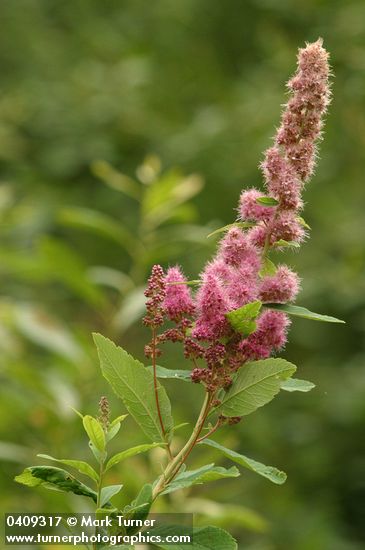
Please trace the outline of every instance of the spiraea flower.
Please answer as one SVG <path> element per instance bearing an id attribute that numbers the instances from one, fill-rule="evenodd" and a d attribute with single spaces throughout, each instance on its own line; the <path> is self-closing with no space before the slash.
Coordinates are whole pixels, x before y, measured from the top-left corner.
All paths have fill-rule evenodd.
<path id="1" fill-rule="evenodd" d="M 290 320 L 285 313 L 265 307 L 265 304 L 294 302 L 301 284 L 298 275 L 283 263 L 271 270 L 263 269 L 272 246 L 280 251 L 289 244 L 298 246 L 306 237 L 305 224 L 299 214 L 303 208 L 302 193 L 304 185 L 314 170 L 317 142 L 320 137 L 323 123 L 322 119 L 330 100 L 328 55 L 319 39 L 299 51 L 297 72 L 288 82 L 289 98 L 281 117 L 281 121 L 272 146 L 267 149 L 261 166 L 266 191 L 262 192 L 255 188 L 242 191 L 239 201 L 237 225 L 229 229 L 219 243 L 216 256 L 206 264 L 200 277 L 201 283 L 194 299 L 180 267 L 169 268 L 165 276 L 160 266 L 154 266 L 146 293 L 148 298 L 145 322 L 153 327 L 160 326 L 165 315 L 175 326 L 156 336 L 155 345 L 167 340 L 183 343 L 185 357 L 193 362 L 192 381 L 204 384 L 208 392 L 214 394 L 217 389 L 230 387 L 232 375 L 248 361 L 268 358 L 285 346 Z M 235 330 L 228 321 L 227 313 L 255 301 L 262 302 L 262 309 L 254 328 L 247 336 Z"/>
<path id="2" fill-rule="evenodd" d="M 203 281 L 198 291 L 196 299 L 197 307 L 197 318 L 195 326 L 191 334 L 199 340 L 215 341 L 229 333 L 230 327 L 226 317 L 226 313 L 233 309 L 232 304 L 229 299 L 227 291 L 220 279 L 212 274 L 207 275 L 203 273 Z"/>
<path id="3" fill-rule="evenodd" d="M 152 272 L 150 278 L 149 277 L 147 288 L 144 293 L 147 299 L 146 306 L 147 313 L 143 320 L 145 325 L 155 328 L 162 325 L 164 321 L 164 309 L 163 305 L 166 294 L 166 287 L 164 271 L 160 265 L 153 265 Z"/>
<path id="4" fill-rule="evenodd" d="M 299 291 L 300 284 L 298 275 L 285 265 L 283 265 L 278 267 L 276 273 L 272 276 L 268 276 L 264 278 L 260 286 L 259 295 L 260 300 L 265 303 L 285 303 L 294 301 Z"/>
<path id="5" fill-rule="evenodd" d="M 179 321 L 184 317 L 193 315 L 195 308 L 190 289 L 186 284 L 187 281 L 180 267 L 176 266 L 168 269 L 165 277 L 166 291 L 164 302 L 164 306 L 167 316 L 173 321 Z"/>

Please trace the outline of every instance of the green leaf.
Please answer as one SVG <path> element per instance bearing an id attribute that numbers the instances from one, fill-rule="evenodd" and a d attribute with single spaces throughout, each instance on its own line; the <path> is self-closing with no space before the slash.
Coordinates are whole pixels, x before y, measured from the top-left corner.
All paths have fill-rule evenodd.
<path id="1" fill-rule="evenodd" d="M 255 320 L 259 313 L 262 306 L 262 301 L 254 301 L 243 306 L 226 314 L 228 320 L 234 330 L 246 336 L 247 336 L 256 330 L 256 324 Z"/>
<path id="2" fill-rule="evenodd" d="M 241 474 L 235 466 L 228 469 L 221 467 L 216 467 L 213 463 L 194 470 L 187 470 L 177 475 L 174 479 L 161 494 L 166 494 L 195 485 L 204 483 L 224 478 L 237 477 Z"/>
<path id="3" fill-rule="evenodd" d="M 142 214 L 144 221 L 148 227 L 153 228 L 157 227 L 171 218 L 174 214 L 178 206 L 186 202 L 202 190 L 204 183 L 200 176 L 193 174 L 184 178 L 175 170 L 171 170 L 145 188 L 142 204 Z"/>
<path id="4" fill-rule="evenodd" d="M 100 451 L 104 451 L 106 443 L 105 438 L 105 434 L 103 429 L 99 422 L 96 419 L 89 415 L 85 415 L 83 418 L 83 422 L 84 428 L 90 440 L 95 447 Z"/>
<path id="5" fill-rule="evenodd" d="M 93 441 L 89 441 L 88 445 L 94 456 L 97 462 L 104 462 L 106 454 L 106 451 L 99 451 L 92 442 Z"/>
<path id="6" fill-rule="evenodd" d="M 287 477 L 285 472 L 279 470 L 274 467 L 265 465 L 225 447 L 214 441 L 209 439 L 205 439 L 199 444 L 203 444 L 213 448 L 221 452 L 225 456 L 240 465 L 268 479 L 276 484 L 283 484 L 286 480 Z"/>
<path id="7" fill-rule="evenodd" d="M 291 315 L 311 320 L 324 322 L 335 323 L 345 323 L 345 321 L 329 316 L 315 313 L 303 307 L 289 304 L 284 304 L 268 303 L 263 305 L 268 308 L 279 310 Z"/>
<path id="8" fill-rule="evenodd" d="M 174 427 L 173 429 L 174 433 L 181 428 L 186 426 L 190 424 L 189 422 L 185 422 L 181 423 L 175 426 Z"/>
<path id="9" fill-rule="evenodd" d="M 263 197 L 258 197 L 256 200 L 257 203 L 261 205 L 270 207 L 277 206 L 279 203 L 280 202 L 272 197 L 266 196 L 261 196 Z"/>
<path id="10" fill-rule="evenodd" d="M 185 550 L 188 548 L 192 550 L 237 550 L 237 543 L 233 537 L 227 532 L 220 528 L 212 526 L 205 526 L 207 527 L 194 528 L 192 535 L 192 544 L 178 544 L 158 543 L 156 546 L 165 550 Z M 161 538 L 165 538 L 170 535 L 191 535 L 191 528 L 178 525 L 166 525 L 153 529 L 149 529 L 150 535 L 161 536 Z"/>
<path id="11" fill-rule="evenodd" d="M 122 414 L 124 415 L 120 415 L 111 421 L 110 426 L 109 424 L 109 429 L 113 427 L 117 424 L 123 422 L 128 416 L 128 414 Z"/>
<path id="12" fill-rule="evenodd" d="M 75 413 L 76 414 L 81 418 L 82 421 L 83 417 L 82 413 L 78 411 L 78 410 L 73 407 L 71 407 L 71 408 Z"/>
<path id="13" fill-rule="evenodd" d="M 121 415 L 112 421 L 109 426 L 108 430 L 105 436 L 106 437 L 106 441 L 107 443 L 113 439 L 118 433 L 122 424 L 120 423 L 126 419 L 128 415 L 126 413 L 125 415 Z"/>
<path id="14" fill-rule="evenodd" d="M 235 222 L 237 223 L 232 223 L 219 228 L 207 235 L 207 239 L 215 235 L 228 231 L 229 229 L 237 227 L 242 229 L 254 227 L 257 224 L 250 222 Z"/>
<path id="15" fill-rule="evenodd" d="M 44 275 L 47 279 L 59 281 L 90 304 L 99 308 L 106 302 L 102 292 L 91 282 L 87 274 L 87 265 L 82 259 L 81 255 L 66 244 L 66 240 L 57 239 L 49 236 L 42 236 L 37 243 L 37 262 L 44 266 Z"/>
<path id="16" fill-rule="evenodd" d="M 23 473 L 15 478 L 15 481 L 33 487 L 39 485 L 43 486 L 48 489 L 58 490 L 64 492 L 71 492 L 75 494 L 90 497 L 96 504 L 97 498 L 97 493 L 74 477 L 68 472 L 60 468 L 45 466 L 33 466 L 25 469 Z"/>
<path id="17" fill-rule="evenodd" d="M 166 442 L 160 423 L 155 399 L 153 375 L 138 361 L 108 339 L 99 334 L 94 334 L 94 340 L 97 346 L 103 375 L 108 381 L 117 395 L 122 399 L 128 411 L 140 426 L 148 438 L 155 442 Z M 160 410 L 166 432 L 166 438 L 170 436 L 173 426 L 173 420 L 171 414 L 171 405 L 164 388 L 159 383 L 158 391 Z"/>
<path id="18" fill-rule="evenodd" d="M 299 216 L 298 215 L 297 219 L 300 224 L 305 228 L 310 230 L 311 228 L 308 224 L 303 217 Z"/>
<path id="19" fill-rule="evenodd" d="M 265 257 L 263 262 L 263 266 L 259 272 L 260 277 L 272 276 L 276 274 L 277 268 L 276 266 L 269 258 Z"/>
<path id="20" fill-rule="evenodd" d="M 301 392 L 308 392 L 314 388 L 315 386 L 316 385 L 309 381 L 292 378 L 290 378 L 284 381 L 283 381 L 281 385 L 281 389 L 290 392 L 298 391 Z"/>
<path id="21" fill-rule="evenodd" d="M 126 505 L 123 510 L 124 515 L 129 518 L 143 520 L 147 518 L 152 504 L 153 494 L 153 488 L 151 484 L 145 484 L 142 488 L 134 501 L 130 505 Z M 127 528 L 128 534 L 133 533 L 140 528 L 132 526 Z"/>
<path id="22" fill-rule="evenodd" d="M 117 221 L 107 215 L 92 209 L 77 207 L 69 207 L 61 210 L 58 217 L 59 221 L 64 225 L 81 229 L 85 229 L 107 238 L 122 246 L 131 256 L 135 255 L 137 249 L 141 248 L 141 243 L 135 239 L 132 233 Z"/>
<path id="23" fill-rule="evenodd" d="M 114 485 L 106 486 L 101 489 L 100 504 L 99 502 L 100 507 L 102 507 L 106 504 L 107 504 L 110 499 L 111 498 L 118 493 L 119 493 L 123 486 L 124 485 L 118 484 L 120 485 Z"/>
<path id="24" fill-rule="evenodd" d="M 169 286 L 180 286 L 178 285 L 193 286 L 200 285 L 202 281 L 200 279 L 196 279 L 194 280 L 186 281 L 180 282 L 182 281 L 166 283 Z"/>
<path id="25" fill-rule="evenodd" d="M 42 480 L 32 475 L 31 470 L 30 468 L 27 468 L 20 474 L 15 477 L 14 480 L 18 483 L 25 485 L 29 487 L 34 487 L 38 486 L 42 484 Z"/>
<path id="26" fill-rule="evenodd" d="M 300 248 L 300 244 L 298 242 L 294 241 L 287 241 L 283 239 L 280 239 L 274 243 L 273 244 L 274 247 L 287 248 L 287 247 L 296 248 Z"/>
<path id="27" fill-rule="evenodd" d="M 179 369 L 168 369 L 161 366 L 157 366 L 156 371 L 157 377 L 163 379 L 175 379 L 182 380 L 187 382 L 191 382 L 191 371 L 187 370 Z M 153 374 L 153 367 L 148 365 L 147 369 Z"/>
<path id="28" fill-rule="evenodd" d="M 247 415 L 271 401 L 280 390 L 282 381 L 287 379 L 295 372 L 296 368 L 292 363 L 280 358 L 271 358 L 248 363 L 243 366 L 239 371 L 232 385 L 224 396 L 221 404 L 215 410 L 227 417 Z"/>
<path id="29" fill-rule="evenodd" d="M 122 461 L 128 458 L 147 451 L 160 445 L 159 443 L 154 443 L 150 444 L 144 444 L 136 446 L 121 452 L 111 457 L 106 466 L 105 471 L 109 470 L 112 467 Z"/>
<path id="30" fill-rule="evenodd" d="M 101 160 L 96 160 L 91 165 L 91 169 L 94 175 L 101 179 L 104 183 L 113 189 L 122 192 L 131 197 L 139 200 L 141 196 L 141 190 L 140 185 L 131 178 L 118 171 L 105 161 Z"/>
<path id="31" fill-rule="evenodd" d="M 45 458 L 45 459 L 54 461 L 72 467 L 76 469 L 81 473 L 88 476 L 96 482 L 99 480 L 99 476 L 96 471 L 92 467 L 92 466 L 87 463 L 83 461 L 76 460 L 62 459 L 58 459 L 46 454 L 38 454 L 37 456 L 41 458 Z"/>

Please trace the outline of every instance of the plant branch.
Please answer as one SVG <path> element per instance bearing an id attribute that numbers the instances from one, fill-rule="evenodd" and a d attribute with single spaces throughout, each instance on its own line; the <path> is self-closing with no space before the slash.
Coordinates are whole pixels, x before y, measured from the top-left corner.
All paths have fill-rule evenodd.
<path id="1" fill-rule="evenodd" d="M 156 330 L 154 326 L 152 329 L 152 361 L 153 369 L 154 389 L 156 405 L 160 424 L 163 436 L 166 442 L 168 455 L 171 461 L 173 457 L 170 446 L 166 439 L 166 432 L 163 421 L 160 407 L 158 391 L 158 385 L 156 363 Z"/>
<path id="2" fill-rule="evenodd" d="M 199 443 L 205 439 L 209 437 L 214 433 L 216 432 L 218 428 L 222 425 L 222 421 L 219 417 L 215 425 L 203 436 L 198 438 L 196 442 L 197 443 Z"/>
<path id="3" fill-rule="evenodd" d="M 207 392 L 198 418 L 196 424 L 188 441 L 178 454 L 168 465 L 154 489 L 153 494 L 153 499 L 154 501 L 157 497 L 177 474 L 182 466 L 185 462 L 193 449 L 200 435 L 207 417 L 209 413 L 213 397 L 213 395 Z"/>

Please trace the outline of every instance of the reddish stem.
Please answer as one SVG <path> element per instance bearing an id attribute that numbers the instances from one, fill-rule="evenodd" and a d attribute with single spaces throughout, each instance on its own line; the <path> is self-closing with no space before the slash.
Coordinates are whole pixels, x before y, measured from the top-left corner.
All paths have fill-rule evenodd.
<path id="1" fill-rule="evenodd" d="M 154 388 L 155 398 L 158 415 L 159 420 L 163 436 L 166 441 L 166 432 L 163 421 L 160 407 L 158 391 L 157 369 L 156 368 L 156 330 L 154 326 L 152 329 L 152 360 L 153 370 Z M 167 442 L 167 451 L 170 459 L 173 458 L 169 444 Z"/>

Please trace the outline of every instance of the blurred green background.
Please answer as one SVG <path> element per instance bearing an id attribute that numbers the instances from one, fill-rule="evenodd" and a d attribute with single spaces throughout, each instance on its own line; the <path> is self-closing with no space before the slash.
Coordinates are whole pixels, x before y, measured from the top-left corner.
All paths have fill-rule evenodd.
<path id="1" fill-rule="evenodd" d="M 100 394 L 110 395 L 115 415 L 123 410 L 100 375 L 90 333 L 95 330 L 113 338 L 141 359 L 148 334 L 139 324 L 143 303 L 142 288 L 152 263 L 182 263 L 189 278 L 194 278 L 214 250 L 215 240 L 205 238 L 212 229 L 233 221 L 241 187 L 261 186 L 261 175 L 257 167 L 279 121 L 280 106 L 285 100 L 284 84 L 294 70 L 297 47 L 322 35 L 334 69 L 333 96 L 317 172 L 306 192 L 305 218 L 312 228 L 312 237 L 297 255 L 289 252 L 285 259 L 303 276 L 303 290 L 298 302 L 316 311 L 346 319 L 346 327 L 295 320 L 284 356 L 299 365 L 299 377 L 317 383 L 312 394 L 286 394 L 219 436 L 221 441 L 254 458 L 286 470 L 290 478 L 282 488 L 253 475 L 192 490 L 188 502 L 179 494 L 159 508 L 199 512 L 196 520 L 224 526 L 238 538 L 240 550 L 355 550 L 365 548 L 365 399 L 364 338 L 365 316 L 364 240 L 365 50 L 365 3 L 361 0 L 230 0 L 157 0 L 153 3 L 140 0 L 3 0 L 0 5 L 0 169 L 0 283 L 0 444 L 1 506 L 4 511 L 85 511 L 87 504 L 74 497 L 27 489 L 11 481 L 26 465 L 37 463 L 36 452 L 87 459 L 87 442 L 71 406 L 95 415 Z M 149 459 L 137 457 L 115 471 L 110 483 L 122 478 L 126 490 L 114 501 L 126 502 L 150 476 L 160 474 L 158 449 Z M 202 389 L 169 382 L 176 421 L 193 420 Z M 145 440 L 129 418 L 115 444 L 116 450 Z M 160 363 L 181 366 L 181 357 L 173 347 Z M 197 451 L 190 464 L 199 467 L 208 459 Z"/>

